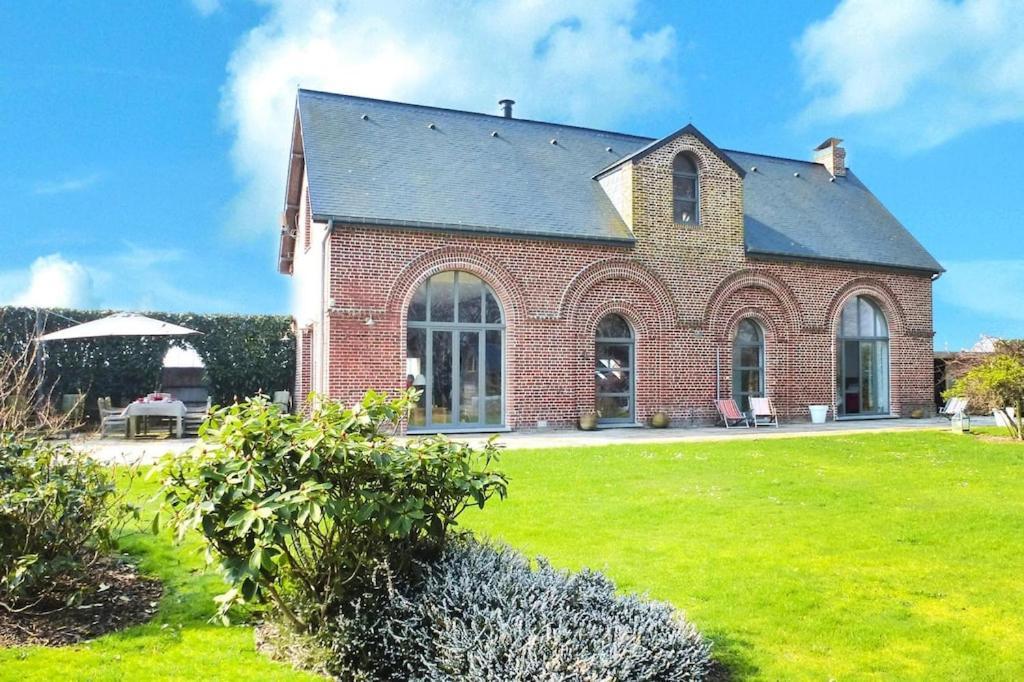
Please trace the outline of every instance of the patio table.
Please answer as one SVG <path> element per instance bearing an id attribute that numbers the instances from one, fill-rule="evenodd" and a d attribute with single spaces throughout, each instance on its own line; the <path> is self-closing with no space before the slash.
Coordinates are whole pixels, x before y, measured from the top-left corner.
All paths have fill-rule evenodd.
<path id="1" fill-rule="evenodd" d="M 176 437 L 181 438 L 183 434 L 183 419 L 186 413 L 187 409 L 184 403 L 178 400 L 163 400 L 165 401 L 137 402 L 130 403 L 121 414 L 128 419 L 129 428 L 128 432 L 129 438 L 134 438 L 136 434 L 137 418 L 151 416 L 170 417 L 176 419 Z"/>

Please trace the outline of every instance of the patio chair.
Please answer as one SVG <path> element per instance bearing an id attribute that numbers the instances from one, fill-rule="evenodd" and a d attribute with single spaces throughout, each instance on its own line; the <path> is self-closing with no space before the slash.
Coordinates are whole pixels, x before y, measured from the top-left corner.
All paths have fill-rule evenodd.
<path id="1" fill-rule="evenodd" d="M 940 411 L 939 414 L 951 420 L 957 415 L 966 412 L 968 401 L 966 397 L 954 397 L 949 399 Z"/>
<path id="2" fill-rule="evenodd" d="M 121 436 L 126 438 L 128 425 L 128 418 L 123 414 L 123 410 L 112 407 L 112 402 L 110 397 L 102 397 L 98 399 L 98 404 L 100 420 L 100 434 L 101 438 L 107 435 L 107 433 L 112 431 Z"/>
<path id="3" fill-rule="evenodd" d="M 212 404 L 212 399 L 207 396 L 206 403 L 197 405 L 191 404 L 186 404 L 186 413 L 183 419 L 183 430 L 185 436 L 197 436 L 200 425 L 205 421 L 209 414 Z"/>
<path id="4" fill-rule="evenodd" d="M 750 400 L 752 422 L 755 428 L 760 425 L 770 425 L 779 426 L 779 422 L 778 415 L 770 398 L 764 397 L 751 397 Z"/>
<path id="5" fill-rule="evenodd" d="M 1001 410 L 997 409 L 992 412 L 997 426 L 1007 428 L 1013 428 L 1016 421 L 1016 416 L 1014 408 L 1010 407 L 1006 407 Z"/>
<path id="6" fill-rule="evenodd" d="M 277 405 L 281 408 L 282 412 L 289 412 L 291 408 L 291 399 L 290 392 L 286 390 L 281 391 L 274 391 L 272 400 L 273 404 Z"/>
<path id="7" fill-rule="evenodd" d="M 730 428 L 742 424 L 749 429 L 750 421 L 740 410 L 734 399 L 730 398 L 728 399 L 716 399 L 715 404 L 720 416 L 721 420 L 726 428 Z"/>

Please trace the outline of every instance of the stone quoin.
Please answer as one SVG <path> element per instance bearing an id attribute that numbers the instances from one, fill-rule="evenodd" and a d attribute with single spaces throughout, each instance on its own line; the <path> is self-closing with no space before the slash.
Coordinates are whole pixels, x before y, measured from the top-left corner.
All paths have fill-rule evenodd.
<path id="1" fill-rule="evenodd" d="M 412 385 L 424 392 L 408 423 L 409 431 L 473 431 L 572 427 L 584 413 L 596 412 L 599 424 L 645 424 L 654 412 L 665 411 L 673 425 L 707 424 L 716 420 L 715 397 L 734 397 L 744 410 L 751 396 L 770 396 L 783 420 L 809 420 L 808 405 L 827 404 L 840 419 L 907 415 L 916 407 L 933 413 L 932 283 L 943 269 L 855 176 L 837 137 L 825 140 L 812 162 L 720 149 L 691 124 L 659 140 L 515 118 L 510 109 L 497 116 L 302 90 L 297 96 L 278 269 L 294 278 L 298 397 L 315 392 L 346 402 L 357 401 L 367 389 L 395 392 Z"/>

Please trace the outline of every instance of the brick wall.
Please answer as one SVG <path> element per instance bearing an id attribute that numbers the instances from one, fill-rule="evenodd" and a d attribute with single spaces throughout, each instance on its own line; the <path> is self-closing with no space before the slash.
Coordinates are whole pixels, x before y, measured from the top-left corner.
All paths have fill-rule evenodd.
<path id="1" fill-rule="evenodd" d="M 932 409 L 932 285 L 928 274 L 813 263 L 748 259 L 744 250 L 742 178 L 698 140 L 685 134 L 625 169 L 631 175 L 609 184 L 616 191 L 631 191 L 631 198 L 615 202 L 630 211 L 637 244 L 626 247 L 442 233 L 408 229 L 337 225 L 330 244 L 329 379 L 329 396 L 346 401 L 356 401 L 368 387 L 395 392 L 404 386 L 406 306 L 414 291 L 432 274 L 450 269 L 472 272 L 489 283 L 504 306 L 506 321 L 506 424 L 514 428 L 534 428 L 540 419 L 552 426 L 568 426 L 594 405 L 594 329 L 604 313 L 619 312 L 633 325 L 636 336 L 636 410 L 639 421 L 663 409 L 679 425 L 713 420 L 717 365 L 722 395 L 731 395 L 732 340 L 739 320 L 753 316 L 766 332 L 767 389 L 786 419 L 808 419 L 807 404 L 833 404 L 836 378 L 836 325 L 843 303 L 854 295 L 869 295 L 879 304 L 890 324 L 890 398 L 893 413 L 900 414 L 919 406 Z M 677 226 L 672 221 L 671 161 L 682 150 L 690 151 L 700 163 L 700 226 Z"/>

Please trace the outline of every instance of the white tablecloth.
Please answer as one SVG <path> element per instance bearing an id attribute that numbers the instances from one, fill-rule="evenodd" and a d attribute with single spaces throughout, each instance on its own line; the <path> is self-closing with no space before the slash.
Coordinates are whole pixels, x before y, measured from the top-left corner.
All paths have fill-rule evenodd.
<path id="1" fill-rule="evenodd" d="M 121 414 L 129 419 L 129 435 L 133 436 L 136 430 L 135 426 L 137 418 L 151 416 L 170 417 L 176 419 L 176 436 L 181 439 L 183 432 L 183 418 L 186 413 L 187 409 L 184 403 L 176 400 L 170 401 L 138 402 L 130 403 Z"/>

